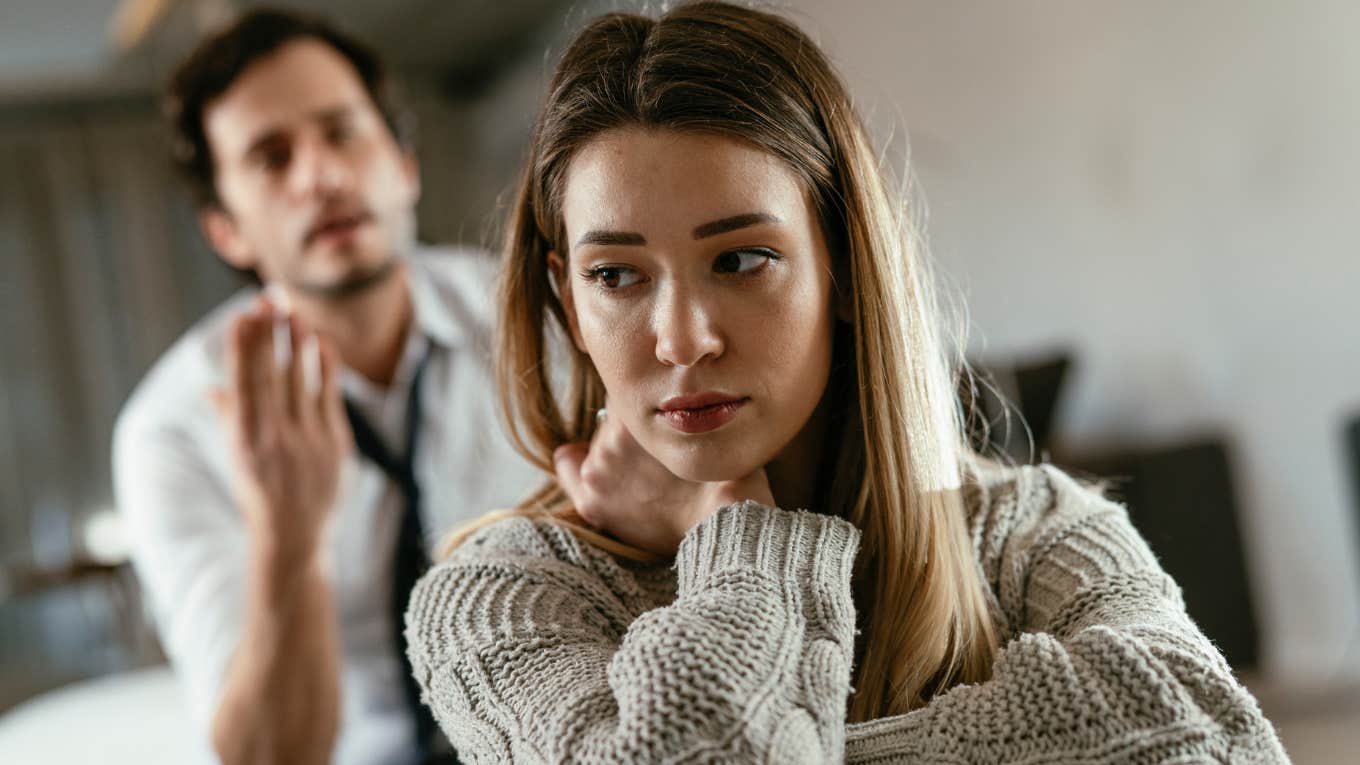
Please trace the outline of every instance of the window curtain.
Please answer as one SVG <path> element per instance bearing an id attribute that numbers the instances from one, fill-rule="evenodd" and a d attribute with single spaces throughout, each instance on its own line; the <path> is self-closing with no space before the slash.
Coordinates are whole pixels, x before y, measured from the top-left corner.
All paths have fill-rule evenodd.
<path id="1" fill-rule="evenodd" d="M 39 595 L 5 598 L 5 574 L 61 569 L 85 555 L 82 532 L 88 519 L 112 508 L 110 438 L 120 406 L 147 369 L 187 326 L 242 284 L 239 277 L 219 262 L 198 234 L 193 208 L 170 168 L 163 131 L 152 101 L 53 107 L 0 108 L 0 370 L 0 652 L 6 668 L 0 687 L 0 710 L 31 693 L 71 680 L 128 666 L 138 660 L 118 631 L 131 605 L 110 597 L 105 583 L 65 585 Z"/>

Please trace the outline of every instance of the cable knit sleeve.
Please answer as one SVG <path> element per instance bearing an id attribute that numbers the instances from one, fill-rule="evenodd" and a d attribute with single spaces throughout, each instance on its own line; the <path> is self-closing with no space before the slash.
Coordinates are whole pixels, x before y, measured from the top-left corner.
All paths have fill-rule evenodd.
<path id="1" fill-rule="evenodd" d="M 1052 468 L 1021 470 L 1015 482 L 992 497 L 973 525 L 974 540 L 1004 621 L 1012 627 L 988 682 L 954 688 L 913 713 L 849 726 L 847 752 L 850 762 L 946 762 L 963 763 L 1030 762 L 1139 763 L 1185 762 L 1288 763 L 1274 730 L 1218 652 L 1186 614 L 1178 586 L 1164 573 L 1122 509 Z"/>
<path id="2" fill-rule="evenodd" d="M 748 502 L 724 508 L 689 532 L 675 560 L 676 598 L 668 606 L 648 608 L 629 570 L 558 525 L 518 517 L 495 524 L 465 543 L 449 561 L 428 573 L 413 592 L 406 625 L 411 662 L 427 703 L 465 762 L 587 762 L 724 761 L 821 762 L 842 760 L 854 616 L 849 584 L 859 534 L 848 522 L 826 516 L 773 509 Z"/>

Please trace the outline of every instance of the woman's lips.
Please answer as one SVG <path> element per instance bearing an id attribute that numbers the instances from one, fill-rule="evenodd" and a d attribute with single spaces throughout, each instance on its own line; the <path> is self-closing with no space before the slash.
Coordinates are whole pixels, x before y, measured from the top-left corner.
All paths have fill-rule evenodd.
<path id="1" fill-rule="evenodd" d="M 677 397 L 666 401 L 656 413 L 671 426 L 682 432 L 692 434 L 702 433 L 714 430 L 730 422 L 742 406 L 749 402 L 749 398 L 732 397 L 724 394 L 706 393 L 692 396 Z"/>

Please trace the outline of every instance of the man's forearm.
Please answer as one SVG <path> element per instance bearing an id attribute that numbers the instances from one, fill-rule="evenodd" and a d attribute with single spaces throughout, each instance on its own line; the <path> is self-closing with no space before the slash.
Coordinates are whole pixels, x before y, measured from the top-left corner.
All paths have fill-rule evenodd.
<path id="1" fill-rule="evenodd" d="M 243 763 L 328 763 L 339 724 L 339 642 L 333 595 L 317 564 L 260 552 L 257 547 L 251 570 L 250 592 L 244 632 L 227 672 L 213 725 L 213 745 L 224 765 Z"/>

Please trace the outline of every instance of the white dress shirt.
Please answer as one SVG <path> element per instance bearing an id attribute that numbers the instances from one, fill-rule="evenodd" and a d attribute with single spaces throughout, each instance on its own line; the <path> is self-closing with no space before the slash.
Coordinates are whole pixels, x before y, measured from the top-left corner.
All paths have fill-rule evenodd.
<path id="1" fill-rule="evenodd" d="M 116 499 L 132 545 L 134 565 L 148 595 L 164 647 L 187 692 L 191 715 L 203 735 L 204 753 L 210 760 L 209 733 L 226 670 L 243 632 L 249 559 L 246 529 L 233 499 L 227 442 L 207 394 L 225 383 L 225 336 L 232 319 L 252 306 L 256 289 L 237 294 L 190 329 L 153 367 L 125 405 L 115 430 L 113 454 Z M 472 251 L 422 249 L 406 260 L 414 309 L 413 327 L 393 383 L 385 390 L 349 370 L 341 370 L 341 388 L 396 455 L 404 450 L 409 389 L 418 362 L 429 347 L 431 356 L 421 381 L 422 410 L 415 470 L 421 488 L 423 525 L 429 550 L 450 529 L 489 510 L 512 506 L 545 477 L 512 451 L 499 418 L 491 366 L 490 257 Z M 406 708 L 390 607 L 393 555 L 404 500 L 400 491 L 377 466 L 357 454 L 346 468 L 345 490 L 337 505 L 327 552 L 336 601 L 341 650 L 341 720 L 333 761 L 342 765 L 411 762 L 416 757 L 414 721 Z"/>

